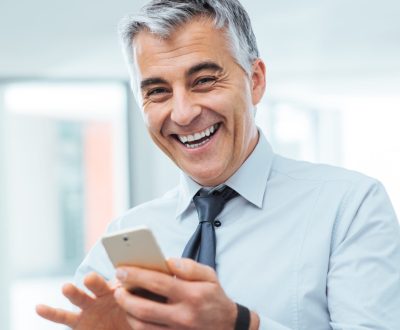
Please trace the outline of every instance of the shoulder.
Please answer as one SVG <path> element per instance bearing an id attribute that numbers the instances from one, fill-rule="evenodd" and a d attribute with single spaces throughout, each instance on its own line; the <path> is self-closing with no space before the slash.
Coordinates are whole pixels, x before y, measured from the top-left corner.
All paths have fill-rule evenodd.
<path id="1" fill-rule="evenodd" d="M 128 210 L 112 222 L 109 227 L 109 231 L 121 230 L 127 228 L 140 225 L 145 225 L 151 227 L 163 220 L 167 220 L 175 217 L 176 208 L 179 195 L 179 188 L 175 187 L 162 196 L 136 206 Z"/>
<path id="2" fill-rule="evenodd" d="M 176 206 L 176 204 L 179 194 L 179 187 L 176 187 L 168 191 L 163 195 L 159 197 L 141 204 L 140 204 L 133 208 L 129 210 L 126 214 L 127 215 L 134 213 L 146 213 L 156 209 L 168 209 Z"/>
<path id="3" fill-rule="evenodd" d="M 362 207 L 369 210 L 376 209 L 382 210 L 389 213 L 391 218 L 396 218 L 393 214 L 391 203 L 384 187 L 378 180 L 358 172 L 335 166 L 292 160 L 280 156 L 276 156 L 270 178 L 272 185 L 285 193 L 300 196 L 314 196 L 316 204 L 318 202 L 327 213 L 329 209 L 334 210 L 337 220 L 347 218 L 349 224 Z"/>
<path id="4" fill-rule="evenodd" d="M 272 171 L 272 176 L 284 176 L 289 180 L 301 182 L 328 183 L 332 183 L 336 182 L 341 183 L 346 183 L 350 185 L 360 185 L 358 184 L 374 185 L 379 182 L 375 179 L 356 171 L 346 169 L 341 167 L 324 164 L 320 164 L 303 161 L 299 161 L 283 157 L 279 155 L 275 155 Z"/>
<path id="5" fill-rule="evenodd" d="M 339 208 L 352 205 L 357 208 L 364 200 L 367 195 L 376 193 L 385 195 L 386 193 L 384 188 L 378 180 L 356 171 L 350 170 L 336 166 L 299 161 L 290 159 L 277 155 L 276 154 L 272 167 L 269 179 L 270 186 L 274 187 L 279 191 L 294 194 L 310 194 L 312 191 L 317 192 L 318 200 L 328 205 L 334 205 L 337 203 Z"/>

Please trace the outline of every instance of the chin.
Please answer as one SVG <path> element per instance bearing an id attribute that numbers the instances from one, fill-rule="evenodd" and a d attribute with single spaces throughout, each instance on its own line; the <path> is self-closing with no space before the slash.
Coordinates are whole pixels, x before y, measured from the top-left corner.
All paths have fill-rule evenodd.
<path id="1" fill-rule="evenodd" d="M 191 164 L 186 163 L 184 167 L 183 166 L 179 167 L 190 177 L 195 181 L 200 184 L 204 186 L 214 186 L 220 184 L 220 180 L 224 178 L 229 170 L 229 166 L 225 162 L 221 164 L 220 162 L 214 166 L 210 166 L 210 161 L 208 160 L 206 161 L 200 161 L 196 163 L 189 163 Z"/>
<path id="2" fill-rule="evenodd" d="M 222 177 L 222 175 L 210 175 L 210 172 L 206 172 L 199 175 L 199 173 L 191 175 L 192 174 L 188 174 L 193 180 L 200 184 L 204 186 L 215 186 L 223 182 L 219 182 L 218 179 Z"/>

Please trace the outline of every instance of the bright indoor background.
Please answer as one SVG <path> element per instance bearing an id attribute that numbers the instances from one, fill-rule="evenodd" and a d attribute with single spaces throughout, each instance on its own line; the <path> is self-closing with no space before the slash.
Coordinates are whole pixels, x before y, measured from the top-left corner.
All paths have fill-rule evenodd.
<path id="1" fill-rule="evenodd" d="M 120 17 L 139 8 L 145 1 L 128 0 L 101 1 L 1 0 L 0 5 L 0 315 L 0 330 L 33 330 L 64 329 L 41 320 L 34 313 L 35 304 L 45 302 L 61 307 L 68 306 L 59 293 L 62 283 L 71 280 L 75 269 L 89 248 L 100 236 L 110 220 L 130 207 L 160 194 L 175 185 L 179 171 L 151 144 L 129 91 L 127 72 L 119 48 L 116 32 L 116 25 Z M 400 82 L 400 3 L 396 0 L 274 1 L 242 0 L 251 16 L 261 52 L 267 66 L 267 93 L 258 108 L 257 122 L 268 137 L 275 151 L 293 158 L 342 166 L 378 178 L 386 187 L 396 210 L 400 213 Z"/>

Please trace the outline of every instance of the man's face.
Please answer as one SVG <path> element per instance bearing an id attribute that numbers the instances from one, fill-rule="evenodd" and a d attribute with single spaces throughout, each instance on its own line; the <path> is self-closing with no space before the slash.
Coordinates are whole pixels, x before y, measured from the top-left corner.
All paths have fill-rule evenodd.
<path id="1" fill-rule="evenodd" d="M 134 57 L 142 107 L 146 124 L 153 141 L 188 175 L 198 183 L 205 186 L 214 186 L 226 181 L 241 165 L 253 150 L 258 140 L 258 134 L 254 119 L 254 110 L 264 91 L 265 85 L 265 66 L 259 59 L 254 63 L 251 77 L 235 62 L 223 31 L 215 29 L 208 20 L 203 19 L 188 23 L 178 29 L 167 39 L 162 39 L 146 31 L 141 31 L 134 40 Z"/>

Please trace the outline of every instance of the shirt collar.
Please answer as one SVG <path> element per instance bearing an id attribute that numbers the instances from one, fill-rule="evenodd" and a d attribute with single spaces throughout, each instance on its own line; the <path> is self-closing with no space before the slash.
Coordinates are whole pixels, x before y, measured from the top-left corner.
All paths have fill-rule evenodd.
<path id="1" fill-rule="evenodd" d="M 262 132 L 259 129 L 259 140 L 255 148 L 246 161 L 242 165 L 225 183 L 227 185 L 236 191 L 244 198 L 253 204 L 260 208 L 262 207 L 268 179 L 271 169 L 274 155 L 271 147 Z M 187 209 L 191 202 L 193 197 L 202 186 L 197 183 L 184 173 L 181 171 L 180 180 L 178 206 L 177 204 L 176 216 L 180 215 Z"/>

